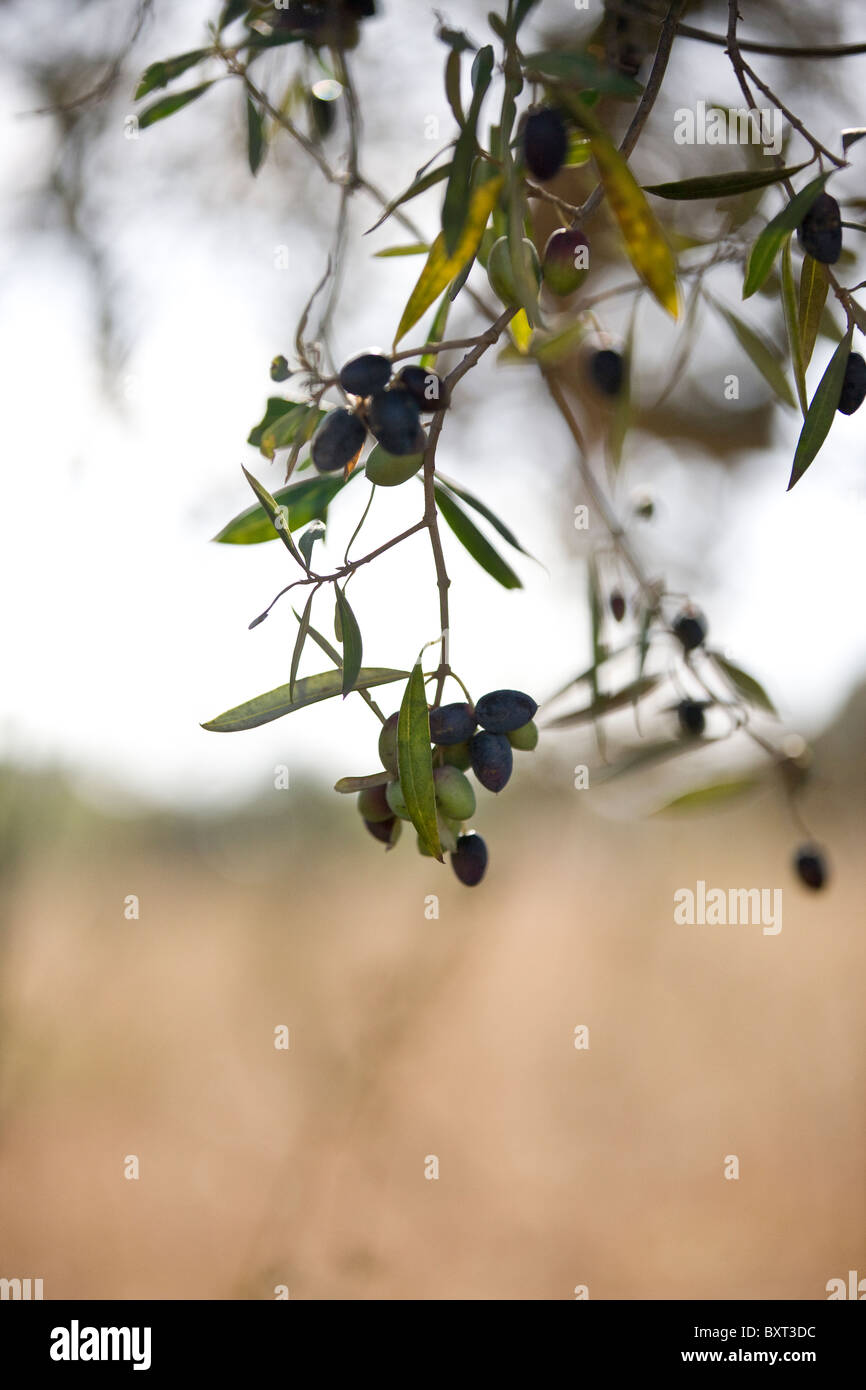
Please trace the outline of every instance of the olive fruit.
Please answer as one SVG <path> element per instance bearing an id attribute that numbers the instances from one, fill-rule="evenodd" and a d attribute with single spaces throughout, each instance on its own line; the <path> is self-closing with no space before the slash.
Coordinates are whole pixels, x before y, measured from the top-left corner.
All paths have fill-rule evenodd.
<path id="1" fill-rule="evenodd" d="M 343 408 L 337 408 L 328 412 L 320 423 L 313 437 L 311 449 L 312 462 L 320 472 L 332 472 L 344 469 L 357 457 L 364 443 L 366 432 L 364 424 L 354 412 Z"/>
<path id="2" fill-rule="evenodd" d="M 618 589 L 614 589 L 610 595 L 609 600 L 611 612 L 616 622 L 622 622 L 626 611 L 626 602 L 622 592 Z"/>
<path id="3" fill-rule="evenodd" d="M 539 736 L 539 731 L 535 722 L 531 720 L 516 729 L 508 732 L 507 737 L 511 746 L 519 751 L 533 751 L 537 747 Z"/>
<path id="4" fill-rule="evenodd" d="M 437 805 L 444 816 L 462 823 L 474 814 L 476 806 L 475 793 L 471 784 L 463 772 L 452 766 L 441 766 L 433 770 L 434 793 Z"/>
<path id="5" fill-rule="evenodd" d="M 502 790 L 510 778 L 513 766 L 513 756 L 511 744 L 505 734 L 482 731 L 474 735 L 470 744 L 473 771 L 481 784 L 489 791 L 496 793 Z"/>
<path id="6" fill-rule="evenodd" d="M 542 181 L 552 179 L 564 164 L 568 149 L 568 135 L 561 113 L 554 108 L 547 107 L 528 114 L 523 130 L 523 151 L 525 164 L 532 175 Z"/>
<path id="7" fill-rule="evenodd" d="M 308 108 L 312 130 L 322 139 L 326 138 L 334 128 L 337 112 L 337 105 L 335 101 L 323 99 L 311 91 L 307 97 Z"/>
<path id="8" fill-rule="evenodd" d="M 467 742 L 475 732 L 477 721 L 470 705 L 464 702 L 436 707 L 430 710 L 429 718 L 430 736 L 433 743 L 440 745 L 454 745 Z"/>
<path id="9" fill-rule="evenodd" d="M 397 379 L 398 383 L 409 392 L 416 401 L 422 413 L 434 413 L 447 408 L 450 404 L 450 394 L 444 382 L 435 372 L 417 365 L 410 365 L 403 368 Z"/>
<path id="10" fill-rule="evenodd" d="M 387 802 L 394 815 L 406 820 L 411 819 L 399 779 L 397 779 L 388 783 L 385 790 Z"/>
<path id="11" fill-rule="evenodd" d="M 385 821 L 393 818 L 394 813 L 387 801 L 384 784 L 372 787 L 364 788 L 359 792 L 357 802 L 358 810 L 364 820 L 371 822 Z"/>
<path id="12" fill-rule="evenodd" d="M 399 715 L 395 711 L 385 722 L 380 731 L 378 743 L 378 751 L 383 767 L 395 777 L 398 773 L 397 744 L 398 722 Z"/>
<path id="13" fill-rule="evenodd" d="M 365 820 L 364 824 L 367 830 L 377 839 L 389 845 L 395 844 L 399 837 L 402 830 L 402 822 L 392 815 L 387 821 L 373 821 Z"/>
<path id="14" fill-rule="evenodd" d="M 271 380 L 275 382 L 282 382 L 288 379 L 291 374 L 287 360 L 284 355 L 278 355 L 271 361 L 269 372 Z"/>
<path id="15" fill-rule="evenodd" d="M 708 625 L 705 617 L 699 610 L 694 609 L 680 613 L 673 622 L 672 630 L 687 652 L 695 649 L 703 643 L 707 635 Z"/>
<path id="16" fill-rule="evenodd" d="M 803 250 L 818 262 L 831 265 L 837 262 L 841 254 L 842 244 L 842 231 L 839 205 L 833 197 L 825 192 L 820 192 L 804 216 L 797 230 L 798 240 Z"/>
<path id="17" fill-rule="evenodd" d="M 443 765 L 455 766 L 463 772 L 471 766 L 471 753 L 468 741 L 459 744 L 440 746 Z"/>
<path id="18" fill-rule="evenodd" d="M 512 690 L 497 690 L 484 695 L 475 705 L 475 716 L 479 725 L 490 734 L 504 734 L 520 728 L 533 718 L 538 708 L 537 703 L 529 696 L 523 692 Z"/>
<path id="19" fill-rule="evenodd" d="M 426 442 L 420 427 L 420 414 L 417 401 L 405 389 L 395 388 L 372 395 L 368 406 L 367 419 L 370 430 L 385 450 L 391 455 L 408 455 L 423 451 Z"/>
<path id="20" fill-rule="evenodd" d="M 572 294 L 584 283 L 589 271 L 588 264 L 589 242 L 584 233 L 576 229 L 559 228 L 553 232 L 546 243 L 542 260 L 542 272 L 545 285 L 558 296 L 565 297 Z"/>
<path id="21" fill-rule="evenodd" d="M 520 301 L 515 282 L 508 239 L 504 236 L 496 240 L 490 250 L 487 263 L 487 274 L 490 285 L 497 297 L 508 305 L 517 305 Z M 528 275 L 537 287 L 541 281 L 541 269 L 536 248 L 528 238 L 522 238 L 524 264 Z"/>
<path id="22" fill-rule="evenodd" d="M 392 366 L 390 359 L 380 354 L 366 353 L 353 358 L 342 367 L 339 374 L 339 383 L 342 389 L 351 395 L 365 398 L 384 390 L 391 378 Z"/>
<path id="23" fill-rule="evenodd" d="M 827 865 L 823 854 L 815 845 L 807 844 L 798 848 L 794 857 L 794 866 L 799 877 L 806 886 L 814 890 L 818 890 L 824 887 L 827 879 Z"/>
<path id="24" fill-rule="evenodd" d="M 848 358 L 837 410 L 846 415 L 851 415 L 859 408 L 866 396 L 866 362 L 859 353 L 851 353 Z"/>
<path id="25" fill-rule="evenodd" d="M 621 354 L 612 349 L 602 349 L 593 353 L 589 363 L 590 376 L 595 386 L 602 394 L 612 397 L 618 396 L 622 388 L 624 379 L 624 362 Z"/>
<path id="26" fill-rule="evenodd" d="M 684 698 L 677 706 L 677 716 L 682 731 L 689 736 L 701 736 L 705 729 L 705 718 L 703 703 Z"/>
<path id="27" fill-rule="evenodd" d="M 456 849 L 450 856 L 451 866 L 459 881 L 466 886 L 475 886 L 481 882 L 486 870 L 488 858 L 487 848 L 483 839 L 475 831 L 459 837 Z"/>
<path id="28" fill-rule="evenodd" d="M 417 473 L 423 462 L 423 452 L 426 445 L 422 430 L 418 451 L 413 453 L 397 455 L 390 453 L 379 444 L 375 446 L 366 460 L 365 473 L 368 481 L 379 486 L 391 487 L 401 485 L 407 481 Z"/>

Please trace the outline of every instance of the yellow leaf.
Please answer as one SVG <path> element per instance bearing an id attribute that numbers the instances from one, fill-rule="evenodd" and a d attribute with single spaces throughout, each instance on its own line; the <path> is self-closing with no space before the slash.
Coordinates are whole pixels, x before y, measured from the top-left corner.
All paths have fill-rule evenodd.
<path id="1" fill-rule="evenodd" d="M 502 186 L 502 177 L 495 177 L 477 188 L 471 198 L 468 216 L 453 256 L 447 257 L 443 234 L 439 234 L 432 245 L 428 259 L 414 288 L 401 318 L 394 341 L 395 346 L 475 254 Z"/>
<path id="2" fill-rule="evenodd" d="M 528 353 L 530 341 L 532 334 L 532 328 L 524 310 L 520 309 L 511 321 L 509 326 L 513 340 L 518 350 L 524 355 Z"/>
<path id="3" fill-rule="evenodd" d="M 607 137 L 600 131 L 590 135 L 592 151 L 611 209 L 617 220 L 633 267 L 661 305 L 677 320 L 680 309 L 675 257 L 659 223 L 627 164 Z"/>

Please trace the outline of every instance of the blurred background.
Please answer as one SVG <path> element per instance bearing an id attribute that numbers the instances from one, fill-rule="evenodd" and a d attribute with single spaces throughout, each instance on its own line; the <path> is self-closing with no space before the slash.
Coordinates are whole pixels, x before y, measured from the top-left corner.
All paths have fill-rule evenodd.
<path id="1" fill-rule="evenodd" d="M 472 893 L 404 841 L 385 858 L 332 781 L 375 768 L 378 725 L 359 699 L 323 704 L 238 736 L 216 737 L 199 722 L 287 679 L 295 623 L 287 606 L 251 633 L 247 625 L 287 580 L 283 548 L 212 546 L 210 539 L 249 499 L 242 461 L 273 489 L 282 477 L 244 442 L 273 388 L 267 364 L 286 352 L 334 227 L 336 200 L 301 151 L 277 139 L 255 182 L 247 170 L 242 92 L 228 80 L 174 119 L 128 138 L 136 80 L 148 63 L 201 45 L 214 4 L 4 3 L 0 9 L 2 84 L 0 334 L 5 675 L 0 700 L 0 1277 L 43 1277 L 46 1297 L 269 1298 L 280 1284 L 295 1298 L 569 1298 L 580 1284 L 595 1298 L 824 1298 L 826 1281 L 865 1267 L 862 939 L 866 636 L 857 615 L 863 590 L 864 416 L 841 417 L 809 476 L 785 494 L 799 416 L 779 406 L 719 318 L 704 318 L 680 386 L 658 407 L 681 332 L 643 300 L 636 321 L 635 417 L 615 498 L 646 566 L 707 611 L 714 642 L 767 686 L 787 727 L 814 745 L 803 813 L 833 865 L 829 890 L 810 896 L 789 871 L 803 833 L 770 775 L 730 808 L 698 816 L 652 813 L 716 772 L 763 773 L 737 740 L 609 784 L 585 728 L 545 736 L 500 799 L 481 793 L 477 823 L 491 850 L 490 874 Z M 511 685 L 545 699 L 591 662 L 585 561 L 600 535 L 573 529 L 582 494 L 568 437 L 532 371 L 488 358 L 463 381 L 441 439 L 441 469 L 494 506 L 543 565 L 516 557 L 524 588 L 504 592 L 445 535 L 452 599 L 451 659 L 474 693 Z M 362 168 L 391 195 L 453 134 L 431 7 L 381 0 L 353 61 L 364 117 Z M 422 537 L 359 573 L 352 592 L 369 663 L 407 667 L 438 628 L 432 565 Z M 357 198 L 334 337 L 338 360 L 390 339 L 421 262 L 371 255 L 409 238 L 390 224 L 362 240 L 378 209 Z M 742 151 L 675 147 L 673 111 L 701 100 L 740 105 L 723 50 L 681 38 L 633 166 L 644 183 L 742 163 Z M 825 144 L 859 121 L 864 57 L 818 63 L 754 57 L 754 65 Z M 702 878 L 711 886 L 783 888 L 783 931 L 675 925 L 672 894 Z M 741 34 L 796 44 L 864 41 L 859 8 L 747 3 Z M 714 235 L 722 215 L 756 230 L 782 203 L 771 189 L 756 216 L 747 205 L 665 204 L 672 233 Z M 527 49 L 582 41 L 598 20 L 562 0 L 542 0 L 528 25 Z M 617 236 L 603 211 L 592 221 L 593 290 L 630 279 Z M 364 537 L 370 548 L 417 519 L 412 488 L 378 495 Z M 331 506 L 327 555 L 338 563 L 362 505 L 350 489 Z M 742 312 L 780 346 L 785 336 L 772 284 Z M 487 42 L 486 6 L 472 2 L 443 17 Z M 866 142 L 833 185 L 839 198 L 860 198 Z M 263 72 L 322 76 L 291 48 L 268 56 Z M 627 298 L 598 306 L 602 331 L 619 341 L 631 306 Z M 594 438 L 604 432 L 576 360 L 571 381 Z M 740 271 L 713 271 L 713 293 L 739 311 Z M 689 5 L 688 22 L 723 33 L 726 5 Z M 858 233 L 847 234 L 844 283 L 864 278 Z M 441 189 L 411 206 L 432 234 Z M 640 743 L 630 714 L 612 727 L 613 747 Z M 585 197 L 591 174 L 563 174 L 562 196 Z M 821 335 L 809 379 L 813 390 L 834 345 Z M 451 314 L 453 335 L 478 331 L 470 305 Z M 652 522 L 633 518 L 634 498 L 654 497 Z M 630 109 L 609 104 L 603 116 L 620 133 Z M 740 374 L 740 400 L 723 401 L 724 377 Z M 327 152 L 336 161 L 346 135 L 339 116 Z M 574 790 L 574 768 L 590 765 L 590 790 Z M 740 1180 L 723 1179 L 726 1155 L 739 1156 Z M 661 704 L 642 732 L 670 728 Z M 289 1051 L 273 1048 L 278 1025 L 290 1028 Z M 139 1181 L 123 1177 L 129 1154 L 140 1159 Z M 556 224 L 540 208 L 539 240 Z"/>

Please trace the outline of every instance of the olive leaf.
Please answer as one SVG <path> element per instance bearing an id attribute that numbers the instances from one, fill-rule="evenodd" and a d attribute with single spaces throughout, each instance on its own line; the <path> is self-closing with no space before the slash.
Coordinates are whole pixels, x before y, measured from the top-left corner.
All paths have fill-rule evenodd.
<path id="1" fill-rule="evenodd" d="M 232 708 L 200 726 L 206 730 L 220 732 L 238 731 L 260 726 L 311 704 L 342 694 L 343 680 L 342 670 L 337 669 L 297 680 L 293 697 L 288 684 L 283 685 Z M 361 668 L 353 689 L 360 691 L 373 687 L 405 680 L 409 672 L 388 668 Z"/>
<path id="2" fill-rule="evenodd" d="M 286 547 L 301 566 L 305 568 L 303 560 L 291 535 L 287 513 L 276 501 L 268 491 L 243 465 L 242 470 L 250 486 L 258 498 L 274 529 Z"/>
<path id="3" fill-rule="evenodd" d="M 587 706 L 582 709 L 560 717 L 546 724 L 545 729 L 556 729 L 569 727 L 601 717 L 635 702 L 656 688 L 664 678 L 660 675 L 641 676 L 642 677 L 614 694 L 600 694 Z"/>
<path id="4" fill-rule="evenodd" d="M 521 544 L 515 535 L 500 518 L 479 499 L 449 479 L 444 478 L 440 473 L 438 477 L 438 483 L 445 486 L 449 492 L 457 497 L 482 515 L 510 545 L 529 558 L 536 559 Z"/>
<path id="5" fill-rule="evenodd" d="M 299 537 L 298 547 L 306 562 L 308 569 L 311 564 L 312 551 L 316 542 L 325 538 L 325 525 L 318 519 Z M 290 518 L 290 530 L 292 528 Z"/>
<path id="6" fill-rule="evenodd" d="M 316 592 L 315 587 L 310 593 L 301 618 L 291 660 L 289 690 L 290 698 L 294 697 L 297 673 L 303 649 L 309 630 L 311 611 Z"/>
<path id="7" fill-rule="evenodd" d="M 787 488 L 789 492 L 803 475 L 815 458 L 829 433 L 839 402 L 853 335 L 853 323 L 846 335 L 837 347 L 819 383 L 808 409 L 797 444 L 791 474 Z"/>
<path id="8" fill-rule="evenodd" d="M 607 464 L 614 475 L 618 471 L 621 463 L 623 449 L 632 414 L 632 364 L 637 313 L 641 297 L 635 296 L 632 306 L 622 352 L 623 376 L 622 385 L 617 395 L 606 441 Z"/>
<path id="9" fill-rule="evenodd" d="M 786 180 L 806 168 L 808 164 L 804 163 L 790 168 L 772 168 L 736 171 L 709 176 L 700 176 L 680 181 L 644 186 L 644 191 L 666 199 L 677 200 L 696 200 L 717 197 L 725 197 L 752 191 Z"/>
<path id="10" fill-rule="evenodd" d="M 590 90 L 612 96 L 631 97 L 640 96 L 643 89 L 635 80 L 603 64 L 589 53 L 554 50 L 534 53 L 524 56 L 523 65 L 527 76 L 539 74 L 543 77 L 552 77 L 580 91 Z"/>
<path id="11" fill-rule="evenodd" d="M 147 107 L 138 117 L 138 129 L 144 129 L 161 120 L 173 114 L 201 96 L 212 85 L 212 81 L 208 81 L 192 89 L 165 97 Z"/>
<path id="12" fill-rule="evenodd" d="M 471 174 L 477 148 L 477 125 L 482 103 L 490 83 L 494 60 L 493 48 L 488 44 L 476 53 L 472 66 L 472 97 L 468 113 L 455 147 L 449 178 L 442 206 L 441 222 L 445 251 L 449 258 L 456 253 L 468 215 L 472 182 Z"/>
<path id="13" fill-rule="evenodd" d="M 261 112 L 248 96 L 246 102 L 247 124 L 247 139 L 248 161 L 251 172 L 255 176 L 262 164 L 266 150 L 266 146 L 263 117 Z"/>
<path id="14" fill-rule="evenodd" d="M 799 286 L 798 315 L 799 330 L 804 371 L 808 368 L 814 348 L 828 291 L 829 283 L 823 266 L 806 253 L 801 266 Z"/>
<path id="15" fill-rule="evenodd" d="M 397 757 L 399 781 L 409 814 L 424 849 L 437 860 L 443 861 L 436 811 L 428 711 L 423 671 L 419 660 L 411 672 L 399 711 L 397 735 Z"/>
<path id="16" fill-rule="evenodd" d="M 747 672 L 717 652 L 708 653 L 733 686 L 739 695 L 749 703 L 774 715 L 778 714 L 775 707 L 761 684 Z"/>
<path id="17" fill-rule="evenodd" d="M 740 778 L 704 786 L 679 796 L 657 809 L 653 814 L 658 815 L 671 811 L 682 812 L 697 810 L 715 809 L 741 797 L 761 784 L 758 778 Z"/>
<path id="18" fill-rule="evenodd" d="M 364 235 L 369 235 L 383 224 L 397 208 L 449 176 L 451 167 L 449 163 L 435 170 L 416 176 L 412 184 L 402 193 L 388 203 L 379 218 L 367 231 Z"/>
<path id="19" fill-rule="evenodd" d="M 766 226 L 757 239 L 749 255 L 742 295 L 743 299 L 749 298 L 763 285 L 773 266 L 776 256 L 787 236 L 799 226 L 803 218 L 824 186 L 832 170 L 819 175 L 804 187 Z"/>
<path id="20" fill-rule="evenodd" d="M 461 50 L 455 47 L 450 49 L 446 60 L 445 73 L 445 90 L 447 99 L 458 126 L 462 128 L 465 120 L 462 108 L 461 95 Z"/>
<path id="21" fill-rule="evenodd" d="M 149 65 L 143 74 L 136 89 L 134 99 L 140 100 L 152 91 L 163 87 L 210 55 L 210 49 L 199 49 L 182 54 L 170 59 L 159 61 Z"/>
<path id="22" fill-rule="evenodd" d="M 434 488 L 437 505 L 442 516 L 464 547 L 483 569 L 507 589 L 521 588 L 523 582 L 462 509 L 454 498 L 436 482 Z"/>
<path id="23" fill-rule="evenodd" d="M 336 792 L 346 794 L 358 792 L 367 789 L 385 785 L 393 779 L 388 771 L 379 771 L 372 774 L 360 776 L 343 776 L 333 785 Z"/>
<path id="24" fill-rule="evenodd" d="M 319 475 L 295 482 L 277 490 L 273 495 L 273 500 L 288 518 L 289 530 L 294 531 L 314 520 L 325 521 L 329 504 L 355 474 L 346 479 L 341 475 Z M 234 517 L 213 539 L 220 543 L 245 545 L 262 543 L 276 539 L 276 532 L 266 512 L 261 505 L 254 505 Z"/>
<path id="25" fill-rule="evenodd" d="M 797 299 L 794 285 L 790 239 L 784 243 L 781 266 L 782 301 L 794 375 L 801 411 L 805 419 L 808 403 Z"/>
<path id="26" fill-rule="evenodd" d="M 428 243 L 422 242 L 416 242 L 382 249 L 374 253 L 374 258 L 382 259 L 408 256 L 429 253 L 430 248 Z"/>
<path id="27" fill-rule="evenodd" d="M 779 363 L 779 353 L 756 331 L 725 306 L 707 294 L 708 300 L 729 325 L 741 346 L 770 387 L 783 403 L 793 408 L 796 403 L 789 384 Z"/>
<path id="28" fill-rule="evenodd" d="M 344 699 L 354 687 L 362 662 L 362 638 L 357 621 L 343 590 L 335 584 L 335 598 L 340 621 L 341 641 L 343 649 L 343 675 L 342 692 Z"/>

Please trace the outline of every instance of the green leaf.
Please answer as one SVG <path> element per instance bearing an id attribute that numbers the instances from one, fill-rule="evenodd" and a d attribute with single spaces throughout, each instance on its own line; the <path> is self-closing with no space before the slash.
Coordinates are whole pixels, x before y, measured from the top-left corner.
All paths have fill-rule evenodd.
<path id="1" fill-rule="evenodd" d="M 212 81 L 208 81 L 192 89 L 162 98 L 145 109 L 138 118 L 138 129 L 144 129 L 169 116 L 198 98 L 212 85 Z"/>
<path id="2" fill-rule="evenodd" d="M 249 167 L 253 175 L 257 174 L 263 160 L 266 149 L 263 118 L 261 113 L 249 97 L 247 97 L 246 104 L 248 138 L 247 143 Z"/>
<path id="3" fill-rule="evenodd" d="M 224 732 L 238 731 L 260 726 L 311 704 L 334 697 L 342 692 L 343 680 L 342 670 L 337 669 L 297 680 L 293 699 L 288 683 L 229 710 L 201 726 L 209 731 Z M 410 673 L 389 668 L 362 668 L 353 689 L 360 690 L 404 680 Z"/>
<path id="4" fill-rule="evenodd" d="M 633 302 L 627 331 L 622 353 L 623 369 L 623 384 L 617 396 L 606 441 L 608 465 L 614 474 L 619 470 L 622 459 L 622 453 L 632 414 L 632 369 L 636 316 L 641 297 L 635 296 Z"/>
<path id="5" fill-rule="evenodd" d="M 442 208 L 441 221 L 445 252 L 451 258 L 457 251 L 469 211 L 472 182 L 471 175 L 477 148 L 477 125 L 482 102 L 489 86 L 493 70 L 494 56 L 492 46 L 486 45 L 476 54 L 472 67 L 472 97 L 468 113 L 456 145 Z"/>
<path id="6" fill-rule="evenodd" d="M 343 678 L 342 691 L 344 699 L 354 687 L 362 662 L 362 638 L 357 621 L 343 590 L 335 584 L 335 594 L 337 609 L 340 616 L 341 640 L 343 648 Z"/>
<path id="7" fill-rule="evenodd" d="M 449 480 L 440 477 L 439 484 L 477 511 L 487 520 L 510 545 L 531 559 L 536 559 L 520 543 L 512 531 L 481 500 Z"/>
<path id="8" fill-rule="evenodd" d="M 398 774 L 407 809 L 422 845 L 431 856 L 443 862 L 436 812 L 428 708 L 422 667 L 419 660 L 411 672 L 400 708 L 398 719 L 397 744 Z"/>
<path id="9" fill-rule="evenodd" d="M 429 243 L 419 242 L 382 249 L 374 253 L 374 258 L 390 258 L 408 256 L 428 253 L 430 249 Z"/>
<path id="10" fill-rule="evenodd" d="M 741 778 L 705 786 L 679 796 L 657 809 L 653 814 L 657 815 L 673 811 L 686 811 L 713 809 L 727 804 L 731 801 L 739 798 L 759 785 L 758 778 Z"/>
<path id="11" fill-rule="evenodd" d="M 275 531 L 291 554 L 303 568 L 303 560 L 291 536 L 287 513 L 275 500 L 265 487 L 242 465 L 243 473 L 266 513 Z"/>
<path id="12" fill-rule="evenodd" d="M 386 771 L 379 771 L 372 774 L 361 776 L 348 776 L 342 777 L 334 784 L 334 790 L 339 793 L 346 794 L 355 793 L 365 789 L 386 785 L 392 778 L 390 773 Z"/>
<path id="13" fill-rule="evenodd" d="M 507 589 L 522 588 L 522 581 L 460 507 L 454 498 L 436 483 L 434 487 L 437 504 L 442 516 L 462 544 L 483 569 Z"/>
<path id="14" fill-rule="evenodd" d="M 303 649 L 309 630 L 311 611 L 316 592 L 315 587 L 310 593 L 301 618 L 291 660 L 289 690 L 290 698 L 294 697 L 297 673 Z"/>
<path id="15" fill-rule="evenodd" d="M 805 418 L 808 402 L 796 295 L 794 284 L 790 242 L 789 238 L 785 243 L 782 255 L 782 272 L 781 276 L 783 309 L 798 397 L 802 414 Z"/>
<path id="16" fill-rule="evenodd" d="M 569 358 L 576 350 L 587 334 L 589 324 L 579 315 L 564 329 L 555 333 L 535 332 L 530 347 L 531 355 L 542 365 L 555 365 Z"/>
<path id="17" fill-rule="evenodd" d="M 440 23 L 436 31 L 436 37 L 449 47 L 460 52 L 474 52 L 476 47 L 464 31 L 454 29 Z"/>
<path id="18" fill-rule="evenodd" d="M 320 521 L 315 521 L 298 539 L 298 548 L 309 568 L 311 564 L 312 552 L 316 542 L 325 538 L 325 525 Z M 290 517 L 290 529 L 292 529 Z"/>
<path id="19" fill-rule="evenodd" d="M 449 175 L 451 167 L 450 163 L 425 174 L 416 176 L 412 184 L 402 193 L 388 204 L 376 222 L 364 233 L 367 235 L 379 228 L 396 209 L 444 179 Z"/>
<path id="20" fill-rule="evenodd" d="M 426 341 L 430 343 L 437 343 L 445 340 L 444 336 L 452 301 L 447 291 L 441 299 L 426 337 Z M 426 369 L 434 368 L 436 364 L 436 354 L 424 354 L 419 360 L 419 365 Z"/>
<path id="21" fill-rule="evenodd" d="M 251 431 L 247 438 L 247 442 L 256 448 L 260 448 L 264 432 L 278 419 L 283 415 L 298 408 L 299 403 L 280 397 L 269 397 L 265 413 L 262 419 Z"/>
<path id="22" fill-rule="evenodd" d="M 770 345 L 758 333 L 735 314 L 713 298 L 707 296 L 714 307 L 728 323 L 741 346 L 757 369 L 783 403 L 793 408 L 796 404 L 789 384 L 779 363 L 779 352 Z"/>
<path id="23" fill-rule="evenodd" d="M 289 529 L 294 531 L 316 519 L 325 520 L 330 502 L 357 473 L 353 473 L 348 481 L 340 475 L 318 475 L 285 486 L 273 493 L 273 501 L 288 512 Z M 241 545 L 258 544 L 275 539 L 276 534 L 267 513 L 261 506 L 252 506 L 234 517 L 214 538 L 216 542 Z"/>
<path id="24" fill-rule="evenodd" d="M 513 17 L 513 32 L 516 33 L 533 7 L 538 3 L 538 0 L 516 0 Z"/>
<path id="25" fill-rule="evenodd" d="M 136 90 L 134 100 L 139 100 L 154 90 L 164 87 L 170 82 L 209 56 L 211 51 L 207 49 L 200 49 L 181 54 L 174 58 L 152 63 L 143 73 Z"/>
<path id="26" fill-rule="evenodd" d="M 502 178 L 494 177 L 476 188 L 470 200 L 469 214 L 456 251 L 450 258 L 445 248 L 444 237 L 441 232 L 433 243 L 428 259 L 414 288 L 401 318 L 394 340 L 395 345 L 417 321 L 463 267 L 475 254 L 493 207 L 497 201 L 502 184 Z"/>
<path id="27" fill-rule="evenodd" d="M 465 120 L 462 109 L 461 92 L 461 51 L 457 48 L 452 48 L 449 52 L 446 60 L 445 73 L 445 90 L 447 99 L 458 126 L 462 128 Z"/>
<path id="28" fill-rule="evenodd" d="M 839 401 L 852 341 L 853 324 L 834 353 L 816 390 L 804 421 L 795 452 L 792 470 L 787 489 L 791 490 L 814 460 L 829 432 Z"/>
<path id="29" fill-rule="evenodd" d="M 823 265 L 815 260 L 809 255 L 805 253 L 801 266 L 799 286 L 799 303 L 798 308 L 799 330 L 804 371 L 808 368 L 814 348 L 828 291 L 829 284 Z"/>
<path id="30" fill-rule="evenodd" d="M 788 234 L 796 229 L 822 189 L 831 171 L 821 174 L 805 186 L 765 227 L 754 244 L 748 260 L 742 298 L 746 299 L 760 289 L 772 269 L 776 256 Z"/>
<path id="31" fill-rule="evenodd" d="M 680 181 L 646 186 L 644 191 L 666 199 L 679 200 L 692 200 L 730 196 L 756 190 L 790 178 L 806 167 L 805 163 L 794 167 L 778 169 L 774 167 L 755 170 L 741 170 L 710 176 L 700 176 Z"/>
<path id="32" fill-rule="evenodd" d="M 587 707 L 556 719 L 545 725 L 545 729 L 553 729 L 570 727 L 599 718 L 633 703 L 656 688 L 663 678 L 660 674 L 642 677 L 614 694 L 600 694 Z"/>
<path id="33" fill-rule="evenodd" d="M 713 651 L 709 654 L 740 696 L 748 703 L 762 709 L 771 714 L 778 715 L 775 707 L 761 684 L 751 675 L 717 652 Z"/>
<path id="34" fill-rule="evenodd" d="M 602 639 L 602 610 L 597 559 L 594 552 L 590 557 L 587 569 L 588 595 L 591 629 L 592 664 L 589 670 L 589 677 L 592 697 L 591 706 L 597 705 L 599 699 L 598 668 L 607 654 Z"/>
<path id="35" fill-rule="evenodd" d="M 641 95 L 643 88 L 637 81 L 604 65 L 588 53 L 553 50 L 526 55 L 522 62 L 527 75 L 536 73 L 556 79 L 578 90 L 591 90 L 613 96 L 636 97 Z"/>
<path id="36" fill-rule="evenodd" d="M 249 0 L 226 0 L 221 12 L 218 23 L 218 28 L 220 32 L 249 8 Z"/>
<path id="37" fill-rule="evenodd" d="M 284 412 L 262 431 L 258 450 L 267 458 L 273 459 L 275 452 L 280 449 L 290 447 L 301 439 L 310 437 L 327 412 L 306 403 L 290 403 L 292 407 L 289 411 Z"/>

